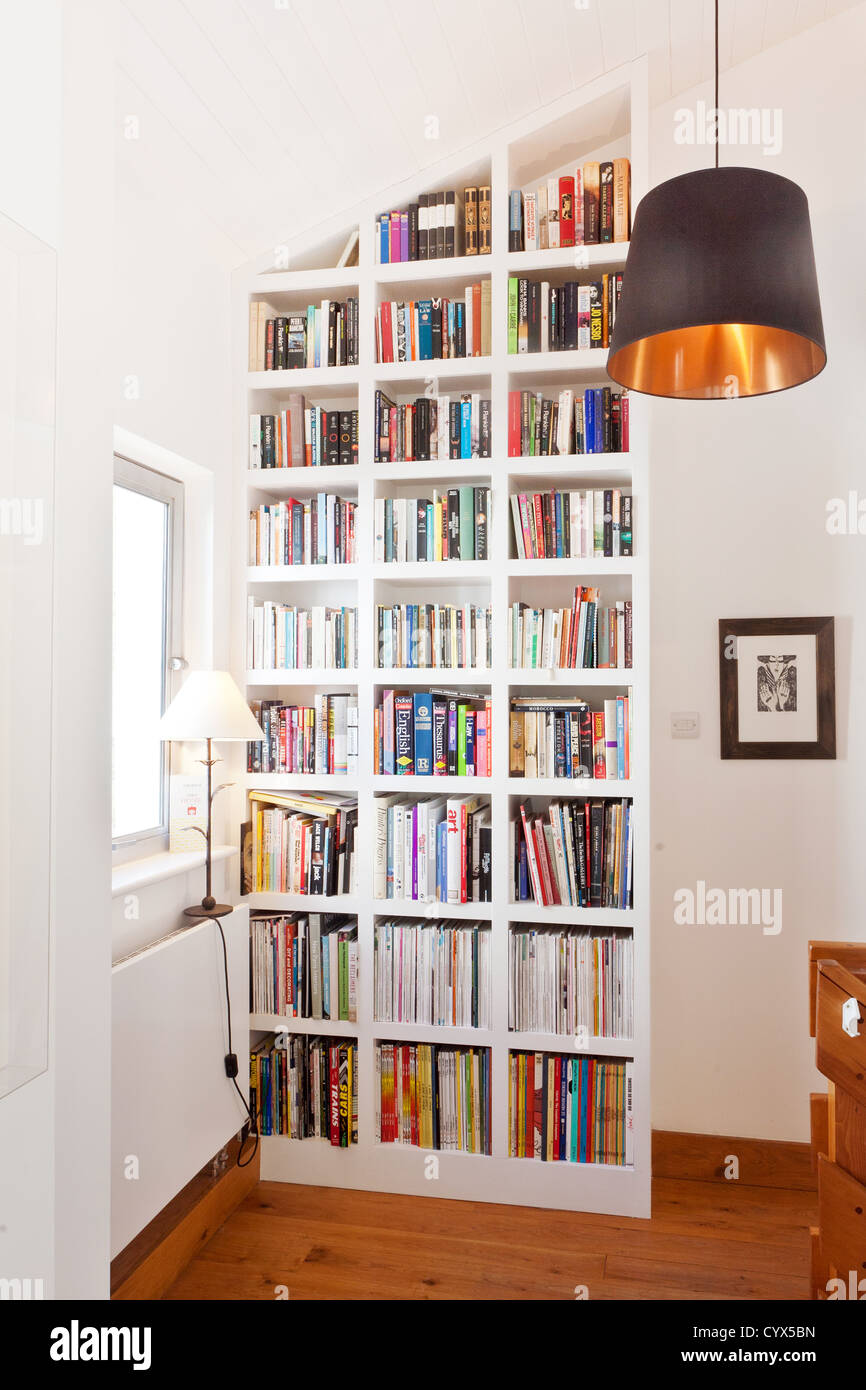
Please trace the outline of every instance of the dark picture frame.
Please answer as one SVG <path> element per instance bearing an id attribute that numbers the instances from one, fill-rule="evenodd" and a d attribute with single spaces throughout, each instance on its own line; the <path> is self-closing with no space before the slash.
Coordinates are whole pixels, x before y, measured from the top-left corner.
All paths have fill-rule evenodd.
<path id="1" fill-rule="evenodd" d="M 835 641 L 834 618 L 825 616 L 805 618 L 719 619 L 720 750 L 722 759 L 836 759 L 835 680 Z M 769 651 L 782 651 L 777 638 L 815 636 L 815 650 L 817 739 L 804 741 L 740 741 L 738 668 L 735 637 L 767 637 Z"/>

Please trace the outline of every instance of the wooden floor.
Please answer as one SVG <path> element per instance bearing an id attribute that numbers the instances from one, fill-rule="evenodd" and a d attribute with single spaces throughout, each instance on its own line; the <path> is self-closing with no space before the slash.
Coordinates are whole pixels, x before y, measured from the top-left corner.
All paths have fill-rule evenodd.
<path id="1" fill-rule="evenodd" d="M 282 1285 L 291 1300 L 574 1300 L 576 1286 L 586 1286 L 590 1300 L 808 1299 L 809 1287 L 809 1224 L 815 1224 L 817 1204 L 814 1192 L 713 1182 L 655 1179 L 651 1221 L 263 1182 L 250 1193 L 164 1296 L 173 1300 L 274 1300 Z"/>

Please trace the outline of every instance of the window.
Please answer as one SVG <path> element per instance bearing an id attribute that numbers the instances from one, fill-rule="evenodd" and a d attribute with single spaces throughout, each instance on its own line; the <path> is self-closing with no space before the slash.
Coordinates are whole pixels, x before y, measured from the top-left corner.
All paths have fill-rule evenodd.
<path id="1" fill-rule="evenodd" d="M 157 735 L 156 724 L 174 693 L 172 686 L 173 664 L 181 652 L 183 509 L 183 484 L 124 458 L 116 457 L 114 487 L 112 785 L 112 837 L 115 845 L 168 835 L 168 751 Z"/>

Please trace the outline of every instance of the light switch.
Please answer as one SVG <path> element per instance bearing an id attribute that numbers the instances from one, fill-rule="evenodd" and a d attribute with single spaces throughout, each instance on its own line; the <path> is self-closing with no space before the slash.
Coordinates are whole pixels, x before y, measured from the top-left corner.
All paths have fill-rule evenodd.
<path id="1" fill-rule="evenodd" d="M 675 712 L 671 714 L 671 737 L 680 739 L 698 738 L 700 730 L 699 719 L 699 712 Z"/>

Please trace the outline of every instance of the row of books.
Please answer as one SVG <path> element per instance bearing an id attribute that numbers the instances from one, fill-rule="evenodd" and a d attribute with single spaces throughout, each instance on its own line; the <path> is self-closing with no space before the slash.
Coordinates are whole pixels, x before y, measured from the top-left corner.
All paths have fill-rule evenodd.
<path id="1" fill-rule="evenodd" d="M 377 798 L 375 808 L 374 898 L 385 900 L 453 903 L 490 902 L 492 889 L 490 804 L 477 797 L 437 797 L 406 799 L 395 793 Z"/>
<path id="2" fill-rule="evenodd" d="M 380 1022 L 418 1023 L 439 1026 L 490 1028 L 491 1024 L 491 934 L 481 923 L 390 919 L 376 922 L 374 936 L 375 1019 Z"/>
<path id="3" fill-rule="evenodd" d="M 537 608 L 518 601 L 511 605 L 511 621 L 508 626 L 508 663 L 511 668 L 537 669 L 631 669 L 633 652 L 632 603 L 630 599 L 616 601 L 613 606 L 600 606 L 600 591 L 592 586 L 576 586 L 570 608 Z"/>
<path id="4" fill-rule="evenodd" d="M 632 495 L 615 488 L 569 491 L 555 490 L 536 494 L 516 493 L 511 496 L 512 521 L 516 552 L 519 559 L 584 558 L 614 558 L 633 555 L 633 528 Z"/>
<path id="5" fill-rule="evenodd" d="M 356 502 L 323 492 L 303 501 L 293 498 L 261 505 L 249 513 L 248 563 L 253 566 L 351 564 L 357 561 L 355 526 Z"/>
<path id="6" fill-rule="evenodd" d="M 389 264 L 449 257 L 460 255 L 489 254 L 491 249 L 491 192 L 489 184 L 425 193 L 407 207 L 380 214 L 374 225 L 374 243 L 376 264 Z"/>
<path id="7" fill-rule="evenodd" d="M 454 398 L 447 395 L 424 395 L 409 403 L 397 404 L 381 390 L 377 388 L 374 399 L 374 462 L 437 461 L 491 457 L 491 401 L 477 393 L 464 393 Z"/>
<path id="8" fill-rule="evenodd" d="M 602 780 L 623 780 L 630 776 L 632 702 L 628 695 L 604 700 L 604 709 L 593 711 L 588 704 L 577 697 L 556 697 L 545 700 L 541 691 L 540 697 L 516 697 L 511 700 L 510 727 L 510 775 L 518 777 L 547 777 L 567 779 L 592 778 Z"/>
<path id="9" fill-rule="evenodd" d="M 305 608 L 250 596 L 248 600 L 247 644 L 247 667 L 253 670 L 352 669 L 357 666 L 357 608 L 336 608 L 320 605 Z"/>
<path id="10" fill-rule="evenodd" d="M 560 905 L 624 910 L 632 907 L 633 830 L 632 807 L 630 801 L 551 801 L 545 810 L 533 811 L 531 804 L 521 803 L 519 820 L 510 822 L 510 857 L 515 902 L 533 901 L 542 906 Z"/>
<path id="11" fill-rule="evenodd" d="M 283 1135 L 294 1139 L 321 1138 L 336 1147 L 348 1147 L 358 1142 L 357 1044 L 352 1040 L 291 1034 L 270 1034 L 252 1047 L 250 1055 L 250 1107 L 257 1119 L 259 1132 L 262 1136 Z"/>
<path id="12" fill-rule="evenodd" d="M 622 291 L 622 272 L 605 274 L 597 281 L 585 285 L 573 280 L 558 286 L 524 277 L 508 277 L 508 308 L 507 351 L 515 354 L 608 348 Z"/>
<path id="13" fill-rule="evenodd" d="M 467 287 L 463 299 L 435 297 L 414 301 L 382 301 L 378 306 L 375 322 L 376 361 L 383 364 L 412 361 L 422 361 L 489 356 L 491 351 L 491 288 L 489 279 Z"/>
<path id="14" fill-rule="evenodd" d="M 452 560 L 486 560 L 488 556 L 488 536 L 490 489 L 486 486 L 462 485 L 448 488 L 442 493 L 435 489 L 431 498 L 377 498 L 374 505 L 374 560 L 385 563 L 436 562 Z"/>
<path id="15" fill-rule="evenodd" d="M 492 659 L 492 615 L 490 605 L 400 604 L 376 606 L 376 632 L 379 668 L 434 669 L 489 669 Z"/>
<path id="16" fill-rule="evenodd" d="M 561 390 L 556 399 L 525 390 L 509 391 L 508 457 L 542 457 L 629 451 L 629 399 L 627 391 L 617 392 L 608 387 L 591 387 L 578 394 L 570 389 Z"/>
<path id="17" fill-rule="evenodd" d="M 357 296 L 351 296 L 345 301 L 323 300 L 317 305 L 308 305 L 305 309 L 282 314 L 263 301 L 252 301 L 250 305 L 249 340 L 249 371 L 285 370 L 317 367 L 355 365 L 359 363 L 359 321 Z"/>
<path id="18" fill-rule="evenodd" d="M 251 790 L 248 841 L 244 847 L 249 863 L 247 892 L 284 892 L 317 896 L 353 892 L 355 877 L 355 838 L 358 816 L 357 799 L 314 793 L 284 794 Z"/>
<path id="19" fill-rule="evenodd" d="M 265 735 L 264 741 L 248 743 L 247 773 L 322 774 L 356 776 L 358 771 L 358 702 L 356 694 L 340 693 L 317 693 L 311 706 L 287 705 L 280 699 L 255 699 L 250 701 L 250 707 Z"/>
<path id="20" fill-rule="evenodd" d="M 489 1049 L 440 1046 L 433 1044 L 405 1044 L 381 1042 L 376 1044 L 376 1097 L 375 1120 L 377 1140 L 382 1143 L 399 1143 L 428 1149 L 489 1154 L 491 1138 L 491 1086 Z"/>
<path id="21" fill-rule="evenodd" d="M 537 928 L 528 926 L 514 926 L 509 934 L 509 1028 L 516 1031 L 553 1034 L 588 1039 L 593 1037 L 632 1038 L 634 1030 L 633 1007 L 634 958 L 633 937 L 629 934 L 594 935 L 572 927 Z"/>
<path id="22" fill-rule="evenodd" d="M 256 1014 L 356 1022 L 358 964 L 357 919 L 340 914 L 291 913 L 272 916 L 253 914 L 250 921 L 250 968 L 251 1012 Z"/>
<path id="23" fill-rule="evenodd" d="M 600 1058 L 535 1052 L 512 1052 L 509 1056 L 509 1153 L 511 1157 L 623 1166 L 633 1164 L 633 1063 Z"/>
<path id="24" fill-rule="evenodd" d="M 451 776 L 489 777 L 492 772 L 492 715 L 490 697 L 451 691 L 405 692 L 385 689 L 374 711 L 373 746 L 374 773 L 388 775 Z"/>
<path id="25" fill-rule="evenodd" d="M 276 414 L 250 414 L 249 469 L 262 469 L 352 465 L 358 463 L 358 409 L 332 410 L 314 405 L 307 408 L 303 394 L 291 393 L 287 398 L 286 409 Z"/>
<path id="26" fill-rule="evenodd" d="M 509 196 L 509 251 L 521 251 L 629 241 L 630 231 L 630 160 L 624 156 L 612 160 L 588 162 L 576 168 L 575 173 L 547 179 L 533 191 L 511 190 Z"/>

